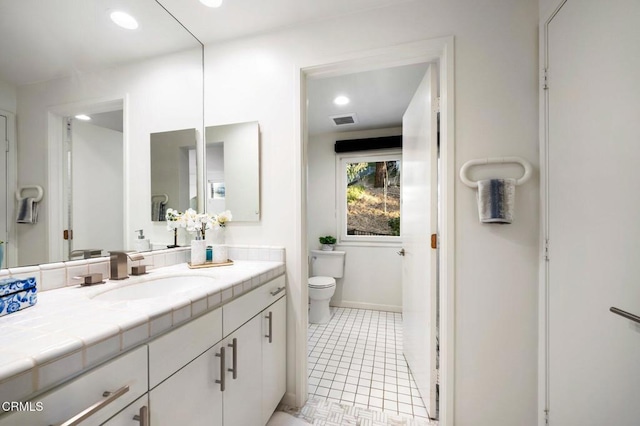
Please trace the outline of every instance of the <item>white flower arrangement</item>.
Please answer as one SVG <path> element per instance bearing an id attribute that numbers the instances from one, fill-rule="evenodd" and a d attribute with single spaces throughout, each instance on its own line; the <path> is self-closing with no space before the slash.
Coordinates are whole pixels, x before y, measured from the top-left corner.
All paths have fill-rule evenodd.
<path id="1" fill-rule="evenodd" d="M 207 213 L 198 213 L 191 208 L 182 213 L 176 210 L 169 208 L 166 212 L 167 228 L 169 231 L 184 227 L 188 233 L 196 233 L 196 239 L 204 239 L 206 231 L 213 228 L 224 228 L 228 222 L 232 220 L 232 215 L 230 211 L 225 211 L 213 216 Z"/>
<path id="2" fill-rule="evenodd" d="M 226 225 L 226 223 L 232 221 L 232 215 L 230 211 L 226 209 L 226 211 L 220 213 L 213 217 L 218 227 L 220 227 L 224 228 Z"/>

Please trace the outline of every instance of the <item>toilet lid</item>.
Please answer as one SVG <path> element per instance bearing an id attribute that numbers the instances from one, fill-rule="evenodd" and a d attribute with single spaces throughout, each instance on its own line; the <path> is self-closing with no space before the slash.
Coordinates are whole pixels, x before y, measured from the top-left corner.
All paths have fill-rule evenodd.
<path id="1" fill-rule="evenodd" d="M 322 288 L 334 286 L 336 283 L 334 278 L 332 277 L 317 276 L 309 278 L 309 287 L 318 288 Z"/>

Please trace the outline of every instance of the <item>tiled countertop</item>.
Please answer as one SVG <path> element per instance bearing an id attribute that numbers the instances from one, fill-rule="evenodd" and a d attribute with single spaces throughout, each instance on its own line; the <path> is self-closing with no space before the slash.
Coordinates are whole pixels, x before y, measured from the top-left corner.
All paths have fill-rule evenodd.
<path id="1" fill-rule="evenodd" d="M 0 401 L 17 401 L 57 384 L 89 368 L 143 343 L 167 330 L 226 302 L 283 274 L 285 270 L 284 262 L 238 260 L 231 266 L 196 269 L 189 269 L 185 263 L 155 269 L 145 275 L 88 287 L 74 286 L 38 293 L 38 303 L 34 306 L 0 318 L 0 327 L 3 344 L 0 348 Z M 169 296 L 163 295 L 149 299 L 110 301 L 94 299 L 97 295 L 114 289 L 164 277 L 184 277 L 203 276 L 215 278 L 198 286 Z"/>

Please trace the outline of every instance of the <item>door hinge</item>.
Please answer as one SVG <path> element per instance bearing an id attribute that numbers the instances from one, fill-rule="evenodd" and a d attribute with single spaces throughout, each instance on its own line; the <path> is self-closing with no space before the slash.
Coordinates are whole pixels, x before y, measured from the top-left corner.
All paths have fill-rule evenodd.
<path id="1" fill-rule="evenodd" d="M 543 70 L 543 90 L 547 90 L 549 89 L 548 82 L 548 69 L 546 68 L 544 69 Z"/>
<path id="2" fill-rule="evenodd" d="M 10 146 L 8 138 L 6 141 L 5 139 L 6 144 L 6 148 L 5 151 L 8 152 L 10 151 Z"/>
<path id="3" fill-rule="evenodd" d="M 547 409 L 545 409 L 545 425 L 549 425 L 549 410 Z"/>
<path id="4" fill-rule="evenodd" d="M 433 249 L 437 249 L 438 245 L 438 241 L 437 234 L 431 234 L 431 248 Z"/>
<path id="5" fill-rule="evenodd" d="M 549 261 L 549 239 L 545 239 L 544 256 L 545 261 Z"/>

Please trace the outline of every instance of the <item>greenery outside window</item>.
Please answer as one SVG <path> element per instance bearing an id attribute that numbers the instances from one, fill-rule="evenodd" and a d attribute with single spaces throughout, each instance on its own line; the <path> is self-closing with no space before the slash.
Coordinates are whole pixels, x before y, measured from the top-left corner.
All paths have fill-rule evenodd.
<path id="1" fill-rule="evenodd" d="M 338 157 L 338 187 L 337 191 L 339 211 L 339 233 L 341 242 L 347 242 L 396 243 L 400 242 L 400 212 L 401 154 L 399 150 L 390 151 L 386 150 L 374 153 L 345 154 Z"/>

